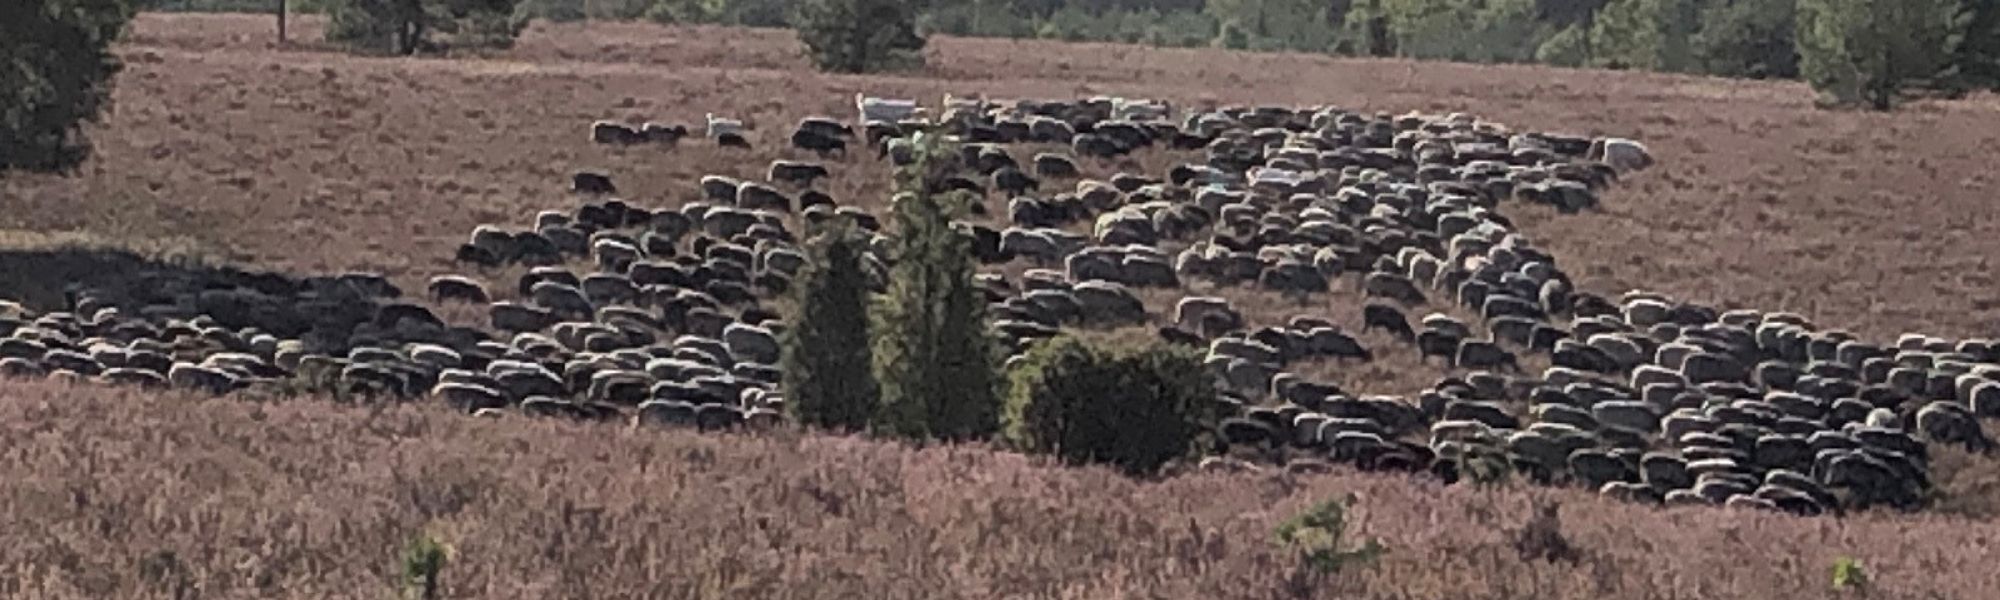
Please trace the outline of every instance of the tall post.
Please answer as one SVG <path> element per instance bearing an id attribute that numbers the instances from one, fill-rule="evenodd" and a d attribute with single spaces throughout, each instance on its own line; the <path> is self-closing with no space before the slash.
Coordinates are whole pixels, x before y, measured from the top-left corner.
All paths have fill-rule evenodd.
<path id="1" fill-rule="evenodd" d="M 287 0 L 275 0 L 276 4 L 277 30 L 279 43 L 282 45 L 287 42 Z"/>

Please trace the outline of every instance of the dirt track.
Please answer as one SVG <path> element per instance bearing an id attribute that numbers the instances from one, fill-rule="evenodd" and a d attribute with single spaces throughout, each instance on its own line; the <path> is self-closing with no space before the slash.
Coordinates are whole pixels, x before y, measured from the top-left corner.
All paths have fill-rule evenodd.
<path id="1" fill-rule="evenodd" d="M 2000 304 L 1988 258 L 2000 253 L 2000 176 L 1989 169 L 2000 148 L 2000 102 L 1991 98 L 1920 105 L 1892 115 L 1816 111 L 1801 85 L 1525 67 L 1491 67 L 990 40 L 936 39 L 929 70 L 917 77 L 841 77 L 811 73 L 787 33 L 600 23 L 534 27 L 513 51 L 479 60 L 357 58 L 305 48 L 273 52 L 263 17 L 148 15 L 139 20 L 123 50 L 131 63 L 119 82 L 116 113 L 95 130 L 101 153 L 76 179 L 34 177 L 6 180 L 0 228 L 75 230 L 126 239 L 188 238 L 226 258 L 302 270 L 377 269 L 412 278 L 450 270 L 449 251 L 476 223 L 522 221 L 535 210 L 567 206 L 562 180 L 575 168 L 605 168 L 633 198 L 658 204 L 691 197 L 694 177 L 713 172 L 750 175 L 776 155 L 791 121 L 811 113 L 846 115 L 854 91 L 931 99 L 947 92 L 1012 97 L 1067 97 L 1103 93 L 1160 96 L 1184 103 L 1330 103 L 1383 110 L 1468 111 L 1522 127 L 1635 136 L 1649 143 L 1663 163 L 1609 195 L 1604 212 L 1571 218 L 1515 208 L 1523 225 L 1591 288 L 1614 292 L 1644 286 L 1722 305 L 1792 310 L 1878 338 L 1910 330 L 1945 335 L 1992 335 Z M 588 144 L 583 125 L 595 118 L 697 122 L 711 110 L 762 124 L 750 160 L 704 148 L 617 150 Z M 833 183 L 841 200 L 880 196 L 878 167 L 863 157 Z"/>

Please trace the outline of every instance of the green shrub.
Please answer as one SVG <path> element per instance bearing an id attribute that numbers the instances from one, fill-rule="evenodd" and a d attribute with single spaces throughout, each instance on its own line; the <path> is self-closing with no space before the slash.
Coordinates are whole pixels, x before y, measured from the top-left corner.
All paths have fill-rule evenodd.
<path id="1" fill-rule="evenodd" d="M 1832 567 L 1832 581 L 1831 585 L 1834 590 L 1841 591 L 1853 589 L 1865 590 L 1869 587 L 1870 581 L 1865 565 L 1855 558 L 1845 556 L 1836 559 Z"/>
<path id="2" fill-rule="evenodd" d="M 121 64 L 108 48 L 121 34 L 133 13 L 121 0 L 7 0 L 0 3 L 0 173 L 15 170 L 50 172 L 70 172 L 88 158 L 91 149 L 81 125 L 95 121 L 111 101 L 111 83 Z"/>
<path id="3" fill-rule="evenodd" d="M 1038 343 L 1010 373 L 1011 386 L 1006 409 L 1007 439 L 1025 451 L 1052 454 L 1071 464 L 1110 464 L 1133 476 L 1153 473 L 1172 460 L 1198 455 L 1209 440 L 1219 418 L 1214 383 L 1198 352 L 1167 346 L 1096 345 L 1067 335 Z"/>
<path id="4" fill-rule="evenodd" d="M 1334 574 L 1352 567 L 1373 564 L 1386 549 L 1373 537 L 1354 550 L 1343 550 L 1348 513 L 1355 499 L 1351 496 L 1321 502 L 1276 527 L 1275 536 L 1278 544 L 1297 551 L 1301 560 L 1310 568 L 1322 574 Z"/>
<path id="5" fill-rule="evenodd" d="M 435 600 L 441 597 L 441 579 L 442 573 L 449 560 L 449 548 L 429 534 L 420 534 L 410 540 L 401 553 L 400 562 L 404 594 L 408 597 L 420 600 Z"/>

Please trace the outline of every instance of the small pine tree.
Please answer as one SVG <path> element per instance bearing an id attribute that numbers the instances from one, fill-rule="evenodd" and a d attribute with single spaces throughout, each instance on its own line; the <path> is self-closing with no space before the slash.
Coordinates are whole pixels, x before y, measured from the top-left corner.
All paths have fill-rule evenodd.
<path id="1" fill-rule="evenodd" d="M 435 600 L 441 597 L 442 573 L 449 560 L 450 548 L 429 534 L 420 534 L 410 540 L 403 550 L 400 559 L 405 595 L 413 600 Z"/>
<path id="2" fill-rule="evenodd" d="M 121 0 L 0 0 L 0 171 L 70 172 L 88 158 L 91 148 L 80 126 L 96 120 L 110 103 L 112 78 L 122 67 L 108 46 L 119 37 L 133 13 Z"/>
<path id="3" fill-rule="evenodd" d="M 960 441 L 987 437 L 998 428 L 999 403 L 994 341 L 984 320 L 985 301 L 974 280 L 975 265 L 968 237 L 951 226 L 951 220 L 966 204 L 961 192 L 945 192 L 944 179 L 956 171 L 957 150 L 930 133 L 919 133 L 913 138 L 915 161 L 897 174 L 898 192 L 892 202 L 895 232 L 889 290 L 878 312 L 874 356 L 882 403 L 875 430 L 904 438 Z"/>
<path id="4" fill-rule="evenodd" d="M 812 60 L 820 70 L 849 73 L 873 72 L 921 64 L 921 52 L 927 41 L 916 30 L 918 4 L 897 0 L 802 0 L 793 21 L 799 40 L 805 44 Z"/>
<path id="5" fill-rule="evenodd" d="M 1837 104 L 1865 103 L 1878 111 L 1893 108 L 1906 88 L 1937 83 L 1939 77 L 1946 74 L 1968 24 L 1959 0 L 1799 0 L 1797 41 L 1801 58 L 1801 71 L 1807 81 Z"/>
<path id="6" fill-rule="evenodd" d="M 787 405 L 797 423 L 849 432 L 864 429 L 876 412 L 879 397 L 872 369 L 868 321 L 869 281 L 862 262 L 866 242 L 849 226 L 836 220 L 807 243 L 808 261 L 793 287 L 798 309 L 783 337 L 783 377 Z"/>
<path id="7" fill-rule="evenodd" d="M 1354 550 L 1343 549 L 1347 535 L 1348 513 L 1356 502 L 1352 494 L 1339 498 L 1331 499 L 1315 505 L 1282 523 L 1275 530 L 1275 541 L 1282 547 L 1294 550 L 1306 567 L 1323 574 L 1334 574 L 1354 566 L 1363 566 L 1374 563 L 1387 550 L 1378 539 L 1370 538 Z"/>
<path id="8" fill-rule="evenodd" d="M 1038 344 L 1010 374 L 1012 383 L 1006 409 L 1007 439 L 1025 451 L 1053 454 L 1072 464 L 1107 463 L 1135 476 L 1153 473 L 1169 461 L 1198 454 L 1220 417 L 1213 382 L 1198 353 L 1174 347 L 1113 347 L 1096 345 L 1065 335 Z"/>

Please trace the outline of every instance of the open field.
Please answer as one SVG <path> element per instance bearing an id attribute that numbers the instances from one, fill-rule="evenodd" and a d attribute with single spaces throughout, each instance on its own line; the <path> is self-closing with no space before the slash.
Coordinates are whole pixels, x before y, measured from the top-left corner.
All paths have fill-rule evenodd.
<path id="1" fill-rule="evenodd" d="M 1989 210 L 2000 185 L 1989 165 L 2000 148 L 2000 100 L 1923 104 L 1893 115 L 1812 111 L 1802 85 L 1626 73 L 1332 59 L 1320 57 L 963 39 L 936 39 L 928 71 L 913 77 L 828 76 L 810 72 L 789 33 L 602 23 L 534 26 L 514 50 L 487 60 L 372 59 L 309 51 L 270 51 L 268 19 L 253 16 L 147 15 L 137 22 L 123 53 L 132 60 L 117 90 L 117 112 L 97 129 L 100 155 L 78 179 L 16 178 L 4 182 L 0 228 L 80 230 L 118 238 L 189 238 L 234 261 L 307 271 L 373 268 L 412 281 L 451 270 L 450 251 L 477 223 L 521 223 L 536 211 L 575 203 L 561 191 L 573 169 L 605 168 L 633 200 L 664 205 L 696 197 L 694 179 L 704 174 L 757 175 L 798 118 L 811 114 L 849 115 L 855 91 L 935 99 L 945 93 L 1003 98 L 1128 94 L 1196 103 L 1326 103 L 1387 111 L 1467 111 L 1524 128 L 1631 136 L 1649 144 L 1663 165 L 1608 193 L 1603 211 L 1564 219 L 1526 206 L 1514 211 L 1518 222 L 1589 288 L 1616 293 L 1640 286 L 1719 306 L 1789 310 L 1878 339 L 1911 330 L 1941 335 L 1989 335 L 2000 320 L 2000 299 L 1986 258 L 2000 254 L 2000 214 Z M 697 122 L 709 111 L 757 123 L 754 161 L 709 150 L 612 149 L 588 143 L 585 124 L 594 119 Z M 863 201 L 885 185 L 875 169 L 836 169 L 835 197 Z"/>
<path id="2" fill-rule="evenodd" d="M 1836 557 L 1859 557 L 1876 583 L 1867 598 L 2000 598 L 2000 577 L 1989 567 L 2000 489 L 1992 459 L 1940 451 L 1933 468 L 1947 497 L 1939 514 L 1800 519 L 1745 511 L 1640 508 L 1574 490 L 1450 488 L 1394 476 L 1195 475 L 1148 484 L 975 448 L 924 449 L 818 436 L 705 436 L 515 419 L 470 420 L 431 406 L 353 407 L 318 399 L 276 404 L 39 383 L 0 386 L 0 532 L 0 598 L 381 598 L 393 588 L 395 550 L 414 532 L 431 531 L 457 548 L 446 597 L 1287 598 L 1313 583 L 1320 597 L 1614 599 L 1822 597 Z M 1571 216 L 1515 202 L 1507 214 L 1587 289 L 1612 294 L 1639 286 L 1726 308 L 1786 309 L 1885 343 L 1906 330 L 1956 337 L 1999 336 L 2000 298 L 1987 257 L 2000 255 L 1999 176 L 2000 102 L 1992 98 L 1921 104 L 1893 115 L 1814 111 L 1803 86 L 1658 75 L 986 40 L 934 39 L 927 70 L 902 76 L 829 76 L 810 71 L 788 32 L 601 23 L 534 26 L 513 50 L 466 59 L 363 59 L 305 46 L 274 48 L 264 16 L 143 15 L 128 36 L 115 113 L 93 131 L 99 155 L 75 177 L 11 176 L 0 183 L 0 294 L 52 309 L 67 282 L 113 283 L 146 266 L 134 255 L 51 250 L 78 241 L 292 272 L 380 271 L 413 291 L 429 276 L 462 271 L 451 254 L 477 224 L 526 225 L 536 211 L 577 206 L 565 189 L 574 170 L 604 169 L 633 203 L 658 208 L 695 200 L 706 173 L 758 179 L 771 158 L 805 158 L 783 142 L 799 117 L 852 114 L 852 95 L 1048 97 L 1124 94 L 1199 104 L 1332 104 L 1383 111 L 1466 111 L 1524 128 L 1643 139 L 1661 163 L 1607 191 L 1601 210 Z M 1270 526 L 1311 502 L 1351 491 L 1359 494 L 1358 534 L 1381 537 L 1390 550 L 1380 566 L 1329 582 L 1309 582 L 1268 542 Z M 709 112 L 746 119 L 758 150 L 740 155 L 690 141 L 678 149 L 592 145 L 585 134 L 592 119 L 697 123 Z M 1359 368 L 1320 363 L 1293 370 L 1365 393 L 1411 393 L 1437 378 L 1409 349 L 1366 335 L 1383 359 Z M 1358 326 L 1360 294 L 1345 288 L 1302 305 L 1263 291 L 1196 289 L 1228 296 L 1259 325 L 1313 313 Z M 1523 561 L 1512 542 L 1533 501 L 1561 501 L 1564 532 L 1582 553 L 1576 562 Z M 843 202 L 878 210 L 887 191 L 882 163 L 857 151 L 821 186 Z M 1086 174 L 1161 170 L 1188 155 L 1148 150 L 1128 159 L 1084 164 Z M 1148 293 L 1155 315 L 1177 297 Z M 480 311 L 442 311 L 469 325 Z"/>

